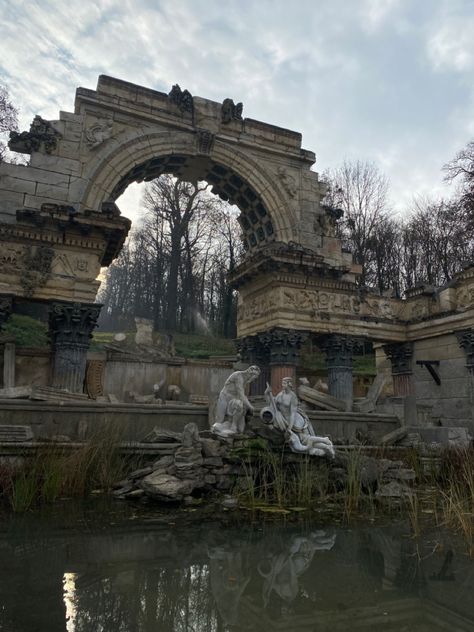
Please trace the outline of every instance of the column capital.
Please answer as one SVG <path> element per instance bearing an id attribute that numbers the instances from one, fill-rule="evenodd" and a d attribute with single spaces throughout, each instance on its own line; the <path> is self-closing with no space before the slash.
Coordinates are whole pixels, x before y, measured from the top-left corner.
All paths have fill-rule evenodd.
<path id="1" fill-rule="evenodd" d="M 101 305 L 93 304 L 54 302 L 50 305 L 49 318 L 49 335 L 54 353 L 53 386 L 73 392 L 82 392 L 86 368 L 86 357 L 90 339 L 100 313 Z"/>
<path id="2" fill-rule="evenodd" d="M 68 303 L 64 302 L 54 302 L 50 304 L 49 317 L 49 334 L 53 348 L 60 347 L 71 347 L 88 350 L 89 345 L 89 341 L 96 326 L 101 308 L 101 304 Z"/>
<path id="3" fill-rule="evenodd" d="M 258 335 L 251 336 L 247 336 L 236 340 L 236 345 L 239 356 L 242 362 L 253 364 L 268 363 L 267 355 L 267 350 L 261 342 Z"/>
<path id="4" fill-rule="evenodd" d="M 413 342 L 404 342 L 402 343 L 392 343 L 383 345 L 383 349 L 386 356 L 390 359 L 392 367 L 392 375 L 411 375 L 413 372 L 412 368 L 413 346 Z"/>
<path id="5" fill-rule="evenodd" d="M 466 366 L 470 371 L 474 371 L 474 329 L 467 329 L 454 332 L 458 341 L 459 346 L 462 348 L 466 355 Z"/>
<path id="6" fill-rule="evenodd" d="M 318 337 L 316 341 L 318 346 L 326 355 L 326 361 L 328 368 L 337 367 L 343 367 L 352 368 L 352 357 L 354 353 L 362 349 L 362 341 L 358 338 L 352 336 L 341 334 L 326 334 Z"/>
<path id="7" fill-rule="evenodd" d="M 281 365 L 295 366 L 298 362 L 300 350 L 302 345 L 308 338 L 308 333 L 295 330 L 289 330 L 277 328 L 258 335 L 259 343 L 269 352 L 270 365 Z"/>
<path id="8" fill-rule="evenodd" d="M 0 295 L 0 331 L 3 326 L 7 321 L 12 313 L 13 297 L 10 295 Z"/>

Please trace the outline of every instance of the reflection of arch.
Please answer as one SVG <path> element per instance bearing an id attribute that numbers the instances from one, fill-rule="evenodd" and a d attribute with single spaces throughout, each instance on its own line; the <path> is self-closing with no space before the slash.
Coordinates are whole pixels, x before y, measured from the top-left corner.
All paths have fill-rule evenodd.
<path id="1" fill-rule="evenodd" d="M 82 208 L 100 209 L 102 202 L 116 199 L 130 182 L 148 180 L 165 172 L 170 172 L 176 175 L 192 172 L 196 178 L 208 180 L 213 186 L 213 191 L 238 206 L 242 212 L 241 223 L 251 247 L 273 240 L 286 241 L 294 238 L 293 232 L 296 222 L 295 212 L 286 205 L 284 195 L 276 181 L 276 176 L 271 176 L 256 162 L 234 147 L 216 139 L 210 152 L 202 155 L 196 151 L 196 135 L 183 132 L 126 132 L 120 137 L 111 140 L 87 167 L 85 178 L 87 184 L 81 198 Z"/>

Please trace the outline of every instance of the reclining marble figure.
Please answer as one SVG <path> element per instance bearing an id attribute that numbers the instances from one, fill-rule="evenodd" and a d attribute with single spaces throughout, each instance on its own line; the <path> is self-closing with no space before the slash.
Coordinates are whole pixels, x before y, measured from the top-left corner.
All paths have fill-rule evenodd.
<path id="1" fill-rule="evenodd" d="M 270 423 L 276 428 L 284 432 L 292 452 L 305 452 L 311 455 L 335 457 L 334 446 L 329 438 L 316 436 L 311 423 L 308 418 L 298 405 L 298 399 L 292 387 L 292 380 L 289 376 L 282 379 L 282 389 L 274 398 L 271 387 L 268 383 L 264 394 L 268 406 L 262 409 L 261 418 L 266 423 Z"/>
<path id="2" fill-rule="evenodd" d="M 242 371 L 236 371 L 228 377 L 218 397 L 215 413 L 215 421 L 211 429 L 215 434 L 225 437 L 243 433 L 245 428 L 245 418 L 247 413 L 253 414 L 253 408 L 248 399 L 245 393 L 245 386 L 257 378 L 260 374 L 260 369 L 256 366 L 251 366 L 247 369 Z"/>

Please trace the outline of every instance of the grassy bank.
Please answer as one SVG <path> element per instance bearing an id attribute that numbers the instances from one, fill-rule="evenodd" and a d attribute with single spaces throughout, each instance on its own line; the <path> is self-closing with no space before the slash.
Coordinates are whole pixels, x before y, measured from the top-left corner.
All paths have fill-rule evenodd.
<path id="1" fill-rule="evenodd" d="M 173 334 L 175 349 L 178 356 L 197 359 L 206 359 L 212 356 L 232 356 L 236 354 L 235 344 L 233 340 L 210 335 L 177 333 Z M 27 316 L 13 314 L 7 322 L 4 329 L 5 334 L 14 338 L 18 347 L 49 347 L 46 324 Z M 318 349 L 310 345 L 306 345 L 302 350 L 300 363 L 301 369 L 322 374 L 326 372 L 325 356 Z M 355 375 L 375 375 L 375 355 L 370 354 L 355 356 L 353 361 Z M 113 343 L 114 332 L 94 331 L 90 347 L 91 351 L 101 351 L 105 345 Z M 128 343 L 133 344 L 135 332 L 125 332 Z M 155 339 L 159 342 L 159 333 L 155 333 Z"/>

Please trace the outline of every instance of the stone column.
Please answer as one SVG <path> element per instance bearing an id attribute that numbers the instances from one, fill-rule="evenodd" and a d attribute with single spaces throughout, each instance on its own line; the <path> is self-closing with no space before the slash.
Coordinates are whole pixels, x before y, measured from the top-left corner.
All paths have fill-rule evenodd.
<path id="1" fill-rule="evenodd" d="M 267 350 L 269 361 L 271 377 L 270 383 L 274 394 L 281 390 L 281 385 L 283 377 L 291 377 L 294 382 L 296 375 L 296 367 L 298 363 L 300 350 L 303 343 L 308 337 L 308 333 L 293 330 L 275 329 L 258 336 L 261 343 Z"/>
<path id="2" fill-rule="evenodd" d="M 49 334 L 54 355 L 53 366 L 53 387 L 69 390 L 71 392 L 82 392 L 86 368 L 86 357 L 92 332 L 96 325 L 100 310 L 102 305 L 77 303 L 55 302 L 50 305 L 49 320 Z"/>
<path id="3" fill-rule="evenodd" d="M 391 361 L 394 392 L 394 396 L 406 397 L 414 395 L 412 360 L 413 354 L 413 343 L 409 342 L 403 343 L 393 343 L 382 346 L 386 355 Z"/>
<path id="4" fill-rule="evenodd" d="M 13 300 L 12 296 L 8 295 L 0 295 L 0 332 L 2 329 L 4 324 L 6 323 L 10 316 L 12 311 L 12 306 Z"/>
<path id="5" fill-rule="evenodd" d="M 11 388 L 15 386 L 15 361 L 16 357 L 15 344 L 14 342 L 7 342 L 4 344 L 3 363 L 3 388 Z"/>
<path id="6" fill-rule="evenodd" d="M 329 394 L 337 398 L 346 402 L 347 410 L 351 412 L 353 403 L 353 370 L 352 359 L 353 353 L 361 347 L 361 342 L 356 338 L 347 335 L 337 334 L 328 334 L 318 339 L 317 344 L 326 353 L 326 361 L 328 376 L 328 386 Z"/>
<path id="7" fill-rule="evenodd" d="M 270 382 L 270 372 L 269 359 L 267 350 L 260 341 L 258 335 L 243 337 L 236 342 L 241 361 L 250 365 L 255 365 L 259 367 L 261 371 L 259 378 L 249 384 L 249 396 L 262 395 L 266 387 L 266 382 Z"/>
<path id="8" fill-rule="evenodd" d="M 468 329 L 455 332 L 459 346 L 462 348 L 466 355 L 466 367 L 468 371 L 468 395 L 472 419 L 474 425 L 474 329 Z"/>

